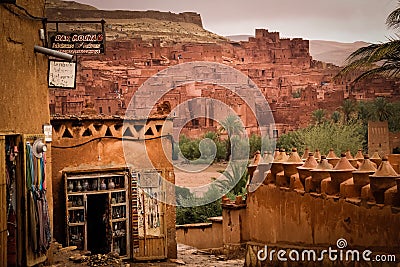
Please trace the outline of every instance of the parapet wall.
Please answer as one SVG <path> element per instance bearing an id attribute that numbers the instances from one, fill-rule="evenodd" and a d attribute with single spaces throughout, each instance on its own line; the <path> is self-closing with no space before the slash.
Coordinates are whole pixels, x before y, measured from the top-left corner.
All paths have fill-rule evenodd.
<path id="1" fill-rule="evenodd" d="M 185 244 L 200 249 L 223 248 L 222 218 L 218 217 L 219 218 L 211 218 L 212 223 L 200 223 L 196 224 L 176 225 L 176 237 L 177 243 Z"/>
<path id="2" fill-rule="evenodd" d="M 273 185 L 261 185 L 255 192 L 248 195 L 247 204 L 247 219 L 251 222 L 249 227 L 250 239 L 255 242 L 269 244 L 284 243 L 300 245 L 316 245 L 321 246 L 334 245 L 339 238 L 345 238 L 351 246 L 375 248 L 398 252 L 400 248 L 400 232 L 398 228 L 400 221 L 400 214 L 395 212 L 391 206 L 373 205 L 368 208 L 356 205 L 345 199 L 285 190 Z"/>
<path id="3" fill-rule="evenodd" d="M 303 248 L 328 249 L 329 246 L 336 248 L 336 241 L 342 238 L 346 240 L 348 244 L 347 249 L 370 250 L 374 253 L 398 254 L 400 250 L 400 232 L 398 228 L 400 221 L 400 215 L 397 208 L 385 205 L 370 205 L 366 207 L 360 206 L 347 199 L 319 194 L 310 194 L 303 191 L 294 191 L 271 184 L 267 185 L 262 184 L 254 193 L 248 194 L 247 203 L 247 218 L 249 225 L 248 229 L 251 243 L 248 244 L 246 266 L 260 266 L 253 254 L 266 245 L 272 249 Z M 396 259 L 400 259 L 399 254 Z"/>

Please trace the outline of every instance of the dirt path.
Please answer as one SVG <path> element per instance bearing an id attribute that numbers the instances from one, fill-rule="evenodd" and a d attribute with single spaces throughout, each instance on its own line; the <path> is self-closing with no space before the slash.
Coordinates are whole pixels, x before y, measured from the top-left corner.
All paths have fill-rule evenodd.
<path id="1" fill-rule="evenodd" d="M 211 183 L 215 179 L 221 176 L 220 171 L 224 171 L 228 165 L 220 163 L 216 164 L 209 166 L 182 164 L 176 164 L 174 169 L 175 175 L 175 185 L 188 188 L 193 193 L 199 196 L 206 192 L 208 188 L 207 185 Z"/>
<path id="2" fill-rule="evenodd" d="M 144 262 L 140 263 L 124 262 L 120 262 L 117 259 L 109 260 L 110 264 L 106 265 L 96 265 L 99 266 L 129 267 L 148 267 L 146 266 L 165 267 L 185 266 L 194 267 L 240 267 L 244 265 L 244 259 L 235 259 L 227 260 L 225 256 L 216 256 L 189 246 L 178 244 L 178 260 L 171 260 L 160 262 Z M 54 249 L 53 254 L 49 257 L 52 262 L 51 267 L 66 267 L 89 266 L 93 266 L 86 261 L 79 263 L 75 263 L 69 259 L 72 255 L 76 257 L 81 253 L 79 251 L 71 250 Z"/>

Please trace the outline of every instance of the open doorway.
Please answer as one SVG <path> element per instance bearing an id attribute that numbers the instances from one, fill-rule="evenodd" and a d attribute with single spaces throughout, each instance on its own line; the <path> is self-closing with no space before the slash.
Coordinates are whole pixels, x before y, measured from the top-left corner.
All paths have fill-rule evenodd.
<path id="1" fill-rule="evenodd" d="M 111 232 L 108 228 L 109 215 L 108 198 L 108 193 L 103 194 L 93 194 L 87 195 L 87 249 L 93 253 L 91 254 L 104 254 L 110 252 L 110 246 L 107 234 Z"/>

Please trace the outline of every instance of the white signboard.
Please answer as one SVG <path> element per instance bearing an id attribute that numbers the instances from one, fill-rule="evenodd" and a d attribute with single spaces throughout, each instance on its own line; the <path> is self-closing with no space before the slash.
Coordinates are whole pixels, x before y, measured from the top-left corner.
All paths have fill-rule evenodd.
<path id="1" fill-rule="evenodd" d="M 43 130 L 45 137 L 45 142 L 51 142 L 52 140 L 52 125 L 48 124 L 44 124 L 46 125 L 43 125 Z"/>
<path id="2" fill-rule="evenodd" d="M 72 62 L 58 61 L 50 60 L 49 63 L 49 70 L 48 85 L 49 87 L 66 88 L 75 88 L 76 82 L 76 62 Z"/>

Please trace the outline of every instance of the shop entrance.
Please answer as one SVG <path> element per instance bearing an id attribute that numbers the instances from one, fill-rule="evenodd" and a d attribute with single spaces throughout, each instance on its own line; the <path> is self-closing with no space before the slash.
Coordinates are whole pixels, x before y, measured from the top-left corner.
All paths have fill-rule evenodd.
<path id="1" fill-rule="evenodd" d="M 108 193 L 102 194 L 93 194 L 87 195 L 87 231 L 88 235 L 87 239 L 88 245 L 87 243 L 88 250 L 92 252 L 92 254 L 104 254 L 110 252 L 110 245 L 109 239 L 107 235 L 111 230 L 106 228 L 109 224 L 109 220 Z"/>

